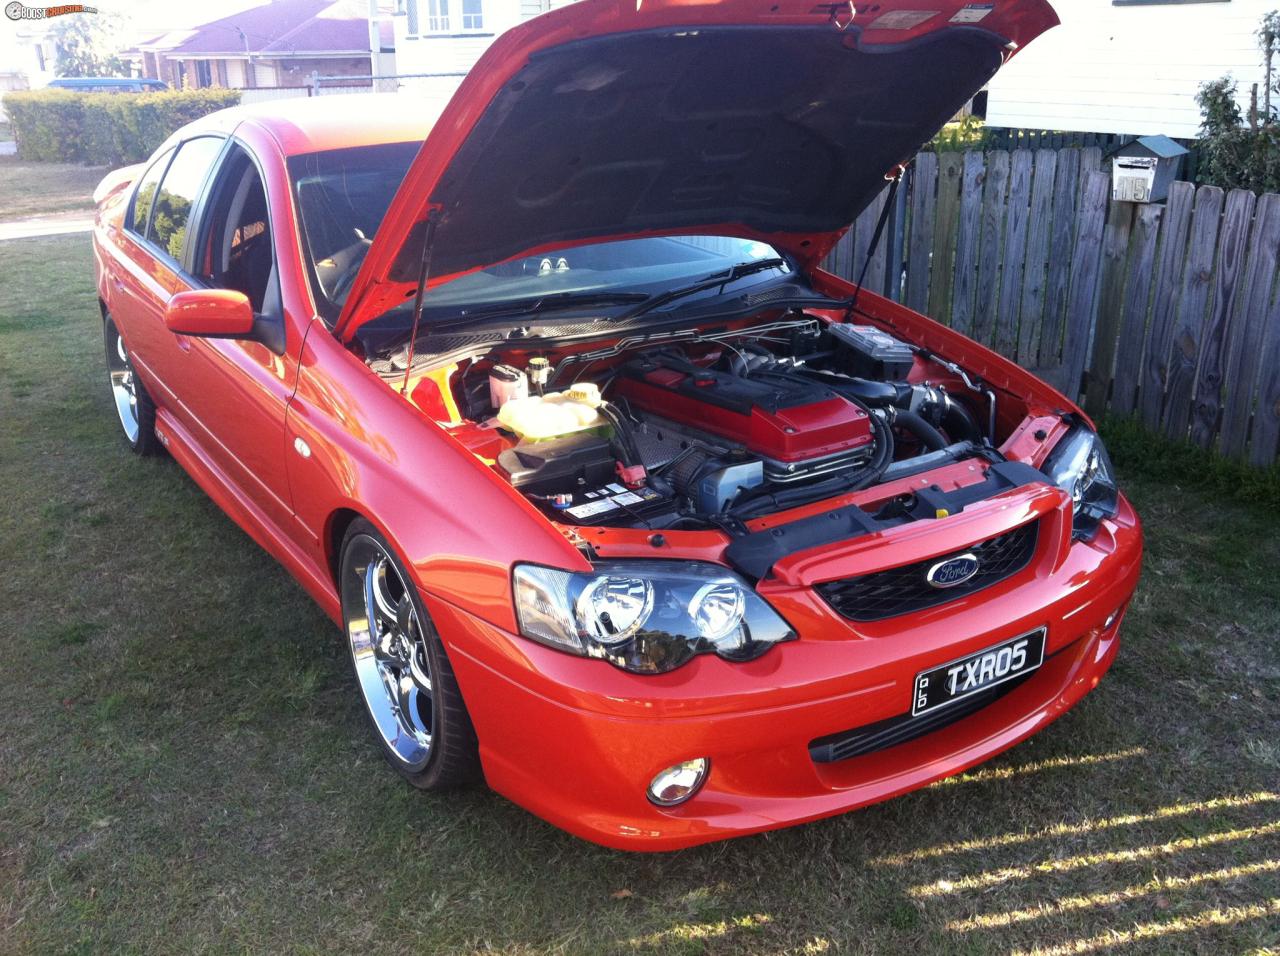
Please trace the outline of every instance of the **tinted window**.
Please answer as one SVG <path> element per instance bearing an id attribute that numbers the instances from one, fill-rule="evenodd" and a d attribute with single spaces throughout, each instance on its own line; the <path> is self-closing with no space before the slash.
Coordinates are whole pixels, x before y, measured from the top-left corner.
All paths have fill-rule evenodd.
<path id="1" fill-rule="evenodd" d="M 135 197 L 131 221 L 131 230 L 141 235 L 145 233 L 150 211 L 158 183 L 172 155 L 172 149 L 161 156 L 146 172 L 140 181 Z"/>
<path id="2" fill-rule="evenodd" d="M 336 318 L 373 238 L 421 143 L 414 142 L 353 148 L 296 156 L 288 161 L 309 260 L 311 281 L 319 309 L 330 319 Z"/>
<path id="3" fill-rule="evenodd" d="M 223 139 L 215 137 L 199 137 L 183 144 L 164 177 L 155 201 L 155 211 L 147 237 L 176 260 L 181 256 L 192 205 L 217 156 L 223 147 Z"/>

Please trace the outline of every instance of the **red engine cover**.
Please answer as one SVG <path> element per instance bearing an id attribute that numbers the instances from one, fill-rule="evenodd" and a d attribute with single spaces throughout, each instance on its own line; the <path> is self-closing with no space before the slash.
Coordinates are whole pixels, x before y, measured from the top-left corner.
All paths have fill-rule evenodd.
<path id="1" fill-rule="evenodd" d="M 615 392 L 636 407 L 735 442 L 764 457 L 791 464 L 864 448 L 874 442 L 869 414 L 859 406 L 811 382 L 799 378 L 792 383 L 775 374 L 764 382 L 709 370 L 694 370 L 653 365 L 626 367 L 615 383 Z"/>

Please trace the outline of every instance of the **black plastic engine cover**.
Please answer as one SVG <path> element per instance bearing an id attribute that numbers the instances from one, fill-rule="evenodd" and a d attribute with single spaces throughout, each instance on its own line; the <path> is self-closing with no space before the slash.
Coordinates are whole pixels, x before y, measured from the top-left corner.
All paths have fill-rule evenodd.
<path id="1" fill-rule="evenodd" d="M 579 434 L 538 442 L 524 442 L 499 454 L 498 465 L 507 475 L 513 486 L 527 493 L 539 495 L 549 495 L 574 492 L 577 488 L 592 488 L 607 484 L 615 478 L 615 457 L 609 438 Z"/>

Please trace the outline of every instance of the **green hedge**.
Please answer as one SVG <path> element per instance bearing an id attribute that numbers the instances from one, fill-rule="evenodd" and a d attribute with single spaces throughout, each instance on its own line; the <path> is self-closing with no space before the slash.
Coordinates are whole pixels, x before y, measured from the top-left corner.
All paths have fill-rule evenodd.
<path id="1" fill-rule="evenodd" d="M 3 99 L 17 142 L 19 158 L 29 161 L 80 163 L 117 166 L 140 161 L 149 156 L 167 137 L 182 126 L 211 112 L 239 104 L 240 91 L 211 88 L 135 94 L 81 93 L 58 89 L 6 93 Z"/>

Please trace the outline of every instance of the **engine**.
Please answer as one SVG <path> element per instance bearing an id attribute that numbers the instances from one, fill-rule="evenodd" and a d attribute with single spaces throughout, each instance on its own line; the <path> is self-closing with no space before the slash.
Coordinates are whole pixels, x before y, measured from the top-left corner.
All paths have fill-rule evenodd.
<path id="1" fill-rule="evenodd" d="M 586 525 L 619 525 L 655 528 L 707 526 L 869 485 L 882 477 L 897 457 L 937 452 L 958 441 L 978 441 L 982 436 L 971 413 L 941 389 L 907 382 L 916 355 L 911 347 L 870 326 L 821 326 L 813 319 L 793 330 L 784 347 L 752 339 L 676 344 L 622 352 L 595 378 L 584 374 L 599 359 L 577 354 L 579 383 L 555 390 L 549 383 L 556 373 L 545 359 L 533 358 L 523 370 L 501 362 L 488 367 L 487 406 L 497 414 L 488 424 L 509 439 L 495 456 L 498 471 L 556 521 Z"/>
<path id="2" fill-rule="evenodd" d="M 624 366 L 614 385 L 614 393 L 634 408 L 678 422 L 694 423 L 706 435 L 759 457 L 765 478 L 783 483 L 864 463 L 872 454 L 873 438 L 869 409 L 795 373 L 796 367 L 775 361 L 759 362 L 755 369 L 721 371 L 700 367 L 679 356 L 660 354 L 641 358 Z"/>

